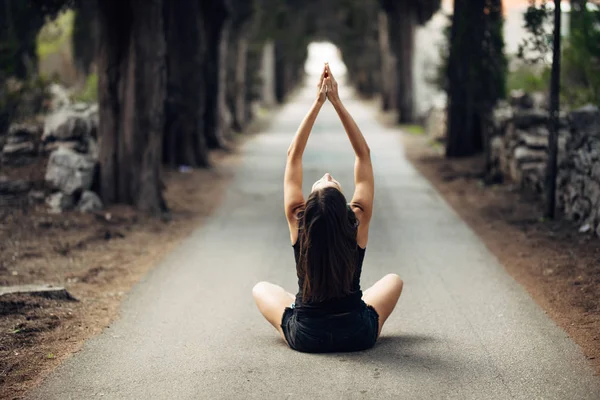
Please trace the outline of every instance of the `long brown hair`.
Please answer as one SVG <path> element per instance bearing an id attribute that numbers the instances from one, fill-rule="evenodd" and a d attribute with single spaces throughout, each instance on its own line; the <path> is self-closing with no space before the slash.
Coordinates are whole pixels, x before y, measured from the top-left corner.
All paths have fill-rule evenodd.
<path id="1" fill-rule="evenodd" d="M 327 299 L 343 297 L 351 292 L 355 268 L 357 247 L 356 236 L 357 223 L 354 214 L 348 207 L 344 196 L 337 188 L 330 187 L 312 192 L 306 202 L 304 211 L 299 216 L 299 234 L 300 254 L 297 271 L 299 278 L 303 278 L 304 282 L 302 293 L 303 301 L 322 301 Z"/>

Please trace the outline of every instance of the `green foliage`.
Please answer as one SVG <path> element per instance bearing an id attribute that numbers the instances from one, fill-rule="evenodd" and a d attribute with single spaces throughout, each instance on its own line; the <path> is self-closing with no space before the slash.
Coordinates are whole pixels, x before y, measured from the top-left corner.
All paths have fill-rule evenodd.
<path id="1" fill-rule="evenodd" d="M 572 106 L 577 107 L 589 103 L 600 104 L 600 7 L 589 9 L 583 1 L 579 8 L 573 8 L 571 20 L 571 30 L 562 55 L 562 61 L 563 65 L 561 94 L 563 101 Z"/>
<path id="2" fill-rule="evenodd" d="M 37 54 L 39 59 L 43 60 L 51 54 L 55 53 L 61 50 L 66 44 L 70 43 L 73 33 L 74 18 L 75 14 L 71 9 L 59 14 L 55 20 L 47 22 L 40 31 L 37 37 Z"/>
<path id="3" fill-rule="evenodd" d="M 534 64 L 547 62 L 548 56 L 552 51 L 553 42 L 552 27 L 553 27 L 552 20 L 553 11 L 549 8 L 547 0 L 541 0 L 538 5 L 537 0 L 529 0 L 529 6 L 524 15 L 524 27 L 528 33 L 519 46 L 518 51 L 518 57 L 526 62 Z"/>
<path id="4" fill-rule="evenodd" d="M 520 89 L 526 92 L 546 92 L 549 90 L 550 76 L 551 69 L 548 65 L 540 66 L 533 66 L 527 63 L 518 65 L 516 69 L 508 73 L 507 78 L 507 90 L 510 91 Z"/>
<path id="5" fill-rule="evenodd" d="M 15 78 L 11 78 L 0 81 L 0 132 L 5 132 L 11 122 L 26 119 L 39 113 L 46 111 L 50 98 L 48 87 L 50 81 L 42 77 L 35 77 L 37 78 L 21 81 Z"/>
<path id="6" fill-rule="evenodd" d="M 52 18 L 63 9 L 71 4 L 72 0 L 4 0 L 0 14 L 0 76 L 15 76 L 21 79 L 26 79 L 29 74 L 34 73 L 37 64 L 36 47 L 36 37 L 40 29 L 44 25 L 46 17 Z"/>
<path id="7" fill-rule="evenodd" d="M 88 103 L 97 102 L 98 96 L 98 78 L 97 74 L 93 73 L 88 75 L 84 88 L 80 92 L 73 96 L 75 100 Z"/>
<path id="8" fill-rule="evenodd" d="M 440 62 L 437 67 L 434 76 L 430 77 L 428 83 L 433 85 L 439 89 L 445 92 L 448 90 L 448 73 L 449 51 L 449 45 L 451 33 L 452 21 L 452 14 L 446 14 L 447 22 L 443 30 L 443 39 L 439 45 L 439 52 Z"/>
<path id="9" fill-rule="evenodd" d="M 561 101 L 571 107 L 575 107 L 588 103 L 600 104 L 600 7 L 589 4 L 587 0 L 571 1 L 570 30 L 568 37 L 563 40 L 564 45 L 561 57 L 562 64 L 561 71 Z M 528 36 L 519 49 L 519 57 L 529 63 L 546 65 L 552 49 L 552 33 L 550 29 L 552 25 L 552 12 L 546 0 L 538 2 L 532 0 L 524 18 Z M 540 89 L 547 89 L 548 76 L 542 76 L 537 83 L 533 77 L 523 84 L 529 84 L 539 90 L 537 84 L 544 84 Z M 526 78 L 518 75 L 512 77 L 513 81 Z"/>
<path id="10" fill-rule="evenodd" d="M 424 128 L 422 126 L 418 125 L 401 125 L 400 128 L 410 134 L 419 136 L 424 134 L 425 132 Z"/>

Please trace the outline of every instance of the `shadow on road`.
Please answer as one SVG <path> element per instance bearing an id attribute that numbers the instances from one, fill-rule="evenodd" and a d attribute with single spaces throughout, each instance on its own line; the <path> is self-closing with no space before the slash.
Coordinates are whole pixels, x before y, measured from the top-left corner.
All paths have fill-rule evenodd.
<path id="1" fill-rule="evenodd" d="M 379 365 L 396 369 L 424 369 L 430 371 L 456 368 L 456 363 L 448 359 L 447 345 L 438 337 L 423 335 L 403 335 L 383 336 L 379 338 L 377 344 L 371 349 L 359 352 L 314 354 L 302 353 L 296 353 L 303 356 L 321 358 L 356 364 Z M 282 340 L 277 340 L 276 347 L 280 349 L 285 348 L 294 353 Z M 273 341 L 269 340 L 269 345 L 273 345 Z"/>
<path id="2" fill-rule="evenodd" d="M 387 367 L 397 368 L 436 370 L 446 369 L 449 365 L 448 360 L 440 355 L 436 350 L 446 347 L 439 338 L 426 335 L 395 335 L 391 336 L 383 336 L 379 338 L 377 344 L 371 349 L 364 352 L 323 355 L 322 356 L 336 357 L 359 364 L 382 364 Z"/>

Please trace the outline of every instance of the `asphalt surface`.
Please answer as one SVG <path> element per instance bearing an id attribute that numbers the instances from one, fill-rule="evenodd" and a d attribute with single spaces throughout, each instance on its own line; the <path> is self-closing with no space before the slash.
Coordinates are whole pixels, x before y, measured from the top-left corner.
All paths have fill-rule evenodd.
<path id="1" fill-rule="evenodd" d="M 376 347 L 366 352 L 322 355 L 301 354 L 289 349 L 256 309 L 250 292 L 255 283 L 264 279 L 296 291 L 293 255 L 282 206 L 282 182 L 287 146 L 313 98 L 313 90 L 306 88 L 280 111 L 270 129 L 245 144 L 242 161 L 224 200 L 212 217 L 138 284 L 122 306 L 121 318 L 56 370 L 29 398 L 34 399 L 478 399 L 600 399 L 600 381 L 578 347 L 558 328 L 507 273 L 476 236 L 404 157 L 397 131 L 389 130 L 377 123 L 372 109 L 353 98 L 345 101 L 371 146 L 376 180 L 375 210 L 361 283 L 364 289 L 388 272 L 398 273 L 405 281 L 404 292 Z M 339 180 L 350 198 L 352 189 L 353 153 L 333 108 L 328 103 L 322 110 L 309 141 L 304 162 L 305 191 L 326 171 Z"/>

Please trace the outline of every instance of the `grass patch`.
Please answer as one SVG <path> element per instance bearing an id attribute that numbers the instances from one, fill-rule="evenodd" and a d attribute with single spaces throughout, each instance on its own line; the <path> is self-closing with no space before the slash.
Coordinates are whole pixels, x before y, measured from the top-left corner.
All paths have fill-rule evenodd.
<path id="1" fill-rule="evenodd" d="M 419 125 L 401 125 L 400 128 L 410 134 L 415 135 L 424 135 L 425 131 L 423 127 Z"/>

